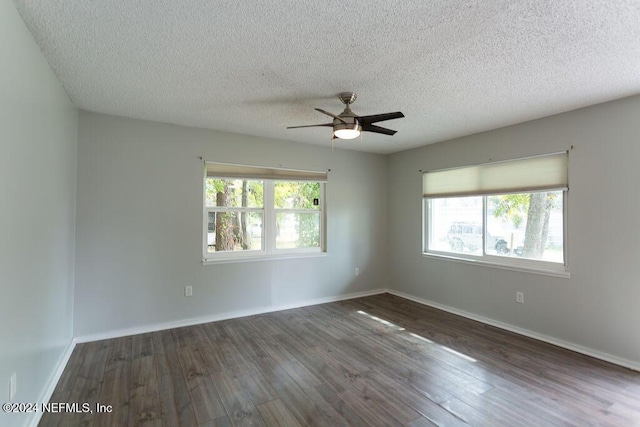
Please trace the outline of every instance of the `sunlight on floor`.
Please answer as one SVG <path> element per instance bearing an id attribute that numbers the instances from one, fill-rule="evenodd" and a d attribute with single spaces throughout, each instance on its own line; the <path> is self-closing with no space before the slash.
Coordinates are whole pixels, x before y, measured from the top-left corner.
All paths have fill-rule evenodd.
<path id="1" fill-rule="evenodd" d="M 474 363 L 478 361 L 471 357 L 450 348 L 443 345 L 438 344 L 426 338 L 414 333 L 409 332 L 409 335 L 427 343 L 432 344 L 448 352 L 464 359 Z M 365 316 L 386 326 L 390 327 L 399 331 L 405 331 L 405 328 L 399 326 L 393 323 L 378 317 L 365 312 L 366 311 L 359 310 L 357 313 Z"/>
<path id="2" fill-rule="evenodd" d="M 393 323 L 380 318 L 369 314 L 361 310 L 360 309 L 357 313 L 364 315 L 370 318 L 371 319 L 390 327 L 391 327 L 400 331 L 404 331 L 406 329 L 394 324 Z"/>

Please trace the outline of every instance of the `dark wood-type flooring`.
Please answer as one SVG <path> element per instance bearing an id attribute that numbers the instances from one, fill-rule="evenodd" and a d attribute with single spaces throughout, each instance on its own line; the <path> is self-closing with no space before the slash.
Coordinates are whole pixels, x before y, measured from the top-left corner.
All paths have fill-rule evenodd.
<path id="1" fill-rule="evenodd" d="M 367 426 L 562 426 L 640 426 L 640 373 L 393 296 L 385 294 L 369 297 L 78 345 L 75 349 L 50 402 L 90 403 L 93 414 L 44 414 L 40 425 L 149 426 L 227 426 L 231 425 L 334 426 L 352 425 Z M 114 406 L 111 413 L 95 413 L 95 403 Z"/>

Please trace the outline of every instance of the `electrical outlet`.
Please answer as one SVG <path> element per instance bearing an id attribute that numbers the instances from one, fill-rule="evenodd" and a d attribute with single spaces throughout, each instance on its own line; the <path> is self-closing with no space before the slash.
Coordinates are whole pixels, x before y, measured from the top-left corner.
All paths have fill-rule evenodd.
<path id="1" fill-rule="evenodd" d="M 13 402 L 16 394 L 17 388 L 17 374 L 13 373 L 10 378 L 9 381 L 9 389 L 10 387 L 9 400 L 11 402 Z"/>
<path id="2" fill-rule="evenodd" d="M 516 302 L 522 304 L 524 303 L 524 293 L 522 292 L 516 292 Z"/>
<path id="3" fill-rule="evenodd" d="M 191 297 L 193 293 L 192 286 L 185 286 L 184 293 L 185 297 Z"/>
<path id="4" fill-rule="evenodd" d="M 355 276 L 359 276 L 360 272 L 360 269 L 359 268 L 355 268 L 354 275 Z"/>

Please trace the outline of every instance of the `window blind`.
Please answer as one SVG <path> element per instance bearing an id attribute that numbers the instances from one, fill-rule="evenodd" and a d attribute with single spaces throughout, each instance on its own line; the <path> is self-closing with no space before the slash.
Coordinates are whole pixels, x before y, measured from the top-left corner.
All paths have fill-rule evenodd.
<path id="1" fill-rule="evenodd" d="M 436 198 L 527 192 L 550 190 L 568 190 L 568 152 L 561 152 L 547 155 L 490 163 L 458 168 L 425 172 L 423 176 L 423 197 Z"/>
<path id="2" fill-rule="evenodd" d="M 328 177 L 328 172 L 311 171 L 255 166 L 230 164 L 224 163 L 205 162 L 206 171 L 207 177 L 216 177 L 250 179 L 265 179 L 295 181 L 305 181 L 326 182 Z"/>

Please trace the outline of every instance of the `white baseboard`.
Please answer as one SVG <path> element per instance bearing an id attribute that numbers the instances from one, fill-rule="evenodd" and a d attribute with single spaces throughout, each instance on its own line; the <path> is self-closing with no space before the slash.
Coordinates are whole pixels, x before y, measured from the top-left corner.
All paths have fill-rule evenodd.
<path id="1" fill-rule="evenodd" d="M 213 322 L 284 310 L 333 302 L 357 298 L 380 294 L 388 292 L 387 288 L 372 290 L 336 296 L 315 299 L 288 304 L 233 311 L 206 316 L 148 325 L 137 327 L 80 336 L 75 338 L 75 342 L 80 343 L 90 342 L 158 331 Z"/>
<path id="2" fill-rule="evenodd" d="M 640 364 L 637 362 L 606 353 L 566 341 L 512 325 L 479 315 L 441 304 L 398 291 L 392 290 L 387 290 L 388 293 L 425 305 L 467 318 L 502 329 L 545 342 L 595 358 L 631 369 L 640 372 Z"/>
<path id="3" fill-rule="evenodd" d="M 36 402 L 45 403 L 49 402 L 67 364 L 76 345 L 76 341 L 72 339 L 59 360 L 40 397 Z M 37 427 L 43 414 L 42 411 L 37 411 L 32 413 L 31 417 L 27 421 L 26 426 Z"/>

